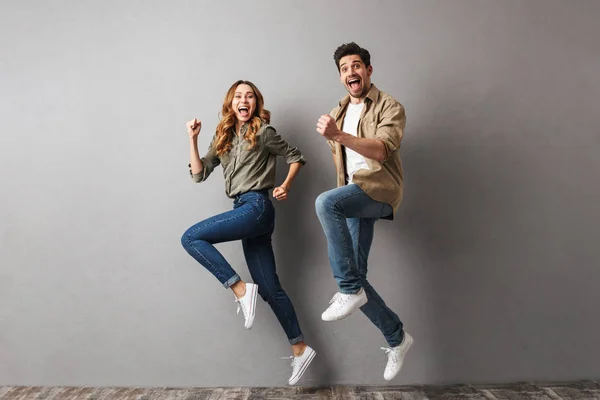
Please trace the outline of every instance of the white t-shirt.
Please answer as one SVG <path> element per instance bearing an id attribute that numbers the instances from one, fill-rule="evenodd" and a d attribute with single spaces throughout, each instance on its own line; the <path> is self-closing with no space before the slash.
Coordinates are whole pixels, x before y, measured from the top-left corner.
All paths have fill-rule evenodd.
<path id="1" fill-rule="evenodd" d="M 346 112 L 343 124 L 342 131 L 352 135 L 357 136 L 357 129 L 361 114 L 364 107 L 365 103 L 355 104 L 349 103 Z M 364 157 L 358 153 L 346 147 L 345 146 L 346 158 L 346 169 L 348 181 L 351 182 L 355 172 L 361 169 L 369 169 L 368 165 Z"/>

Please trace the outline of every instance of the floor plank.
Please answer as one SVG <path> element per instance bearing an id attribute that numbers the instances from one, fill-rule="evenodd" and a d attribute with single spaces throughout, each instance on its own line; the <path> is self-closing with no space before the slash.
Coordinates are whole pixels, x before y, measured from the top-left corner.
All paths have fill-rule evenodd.
<path id="1" fill-rule="evenodd" d="M 110 388 L 76 387 L 0 386 L 0 400 L 600 400 L 600 385 L 598 381 L 580 381 L 565 383 L 551 383 L 547 384 L 522 382 L 512 384 L 494 385 L 399 386 L 341 386 L 312 388 L 308 387 L 262 388 Z"/>

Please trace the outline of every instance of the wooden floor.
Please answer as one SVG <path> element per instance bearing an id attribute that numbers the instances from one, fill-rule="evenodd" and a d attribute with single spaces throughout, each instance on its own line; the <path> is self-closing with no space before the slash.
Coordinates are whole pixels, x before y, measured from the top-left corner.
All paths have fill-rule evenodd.
<path id="1" fill-rule="evenodd" d="M 389 400 L 393 399 L 414 400 L 434 399 L 489 400 L 546 400 L 584 400 L 600 399 L 600 381 L 582 381 L 569 383 L 543 384 L 521 383 L 515 384 L 480 386 L 460 385 L 446 386 L 358 387 L 288 388 L 101 388 L 79 387 L 20 387 L 4 386 L 0 387 L 0 400 L 77 400 L 81 399 L 94 400 L 123 399 L 128 400 L 257 400 L 261 399 L 272 400 L 307 400 L 311 399 L 328 400 Z"/>

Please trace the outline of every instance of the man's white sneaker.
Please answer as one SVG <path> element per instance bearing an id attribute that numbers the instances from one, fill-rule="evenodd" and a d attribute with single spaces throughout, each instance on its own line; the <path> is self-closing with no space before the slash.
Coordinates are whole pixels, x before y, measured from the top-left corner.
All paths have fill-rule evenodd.
<path id="1" fill-rule="evenodd" d="M 389 348 L 381 347 L 387 354 L 388 359 L 384 374 L 384 379 L 389 381 L 395 377 L 399 372 L 402 366 L 404 358 L 406 354 L 409 350 L 413 343 L 413 339 L 408 333 L 404 332 L 404 336 L 403 340 L 401 344 L 393 348 Z"/>
<path id="2" fill-rule="evenodd" d="M 330 305 L 322 315 L 322 320 L 327 321 L 336 321 L 345 318 L 365 304 L 366 304 L 368 300 L 365 292 L 362 287 L 359 292 L 355 294 L 345 294 L 338 292 L 334 295 L 330 301 Z"/>
<path id="3" fill-rule="evenodd" d="M 307 346 L 304 351 L 303 354 L 297 357 L 292 356 L 290 357 L 284 357 L 287 359 L 292 359 L 291 365 L 292 367 L 292 374 L 288 382 L 291 385 L 295 385 L 300 379 L 316 355 L 316 353 L 311 347 Z"/>
<path id="4" fill-rule="evenodd" d="M 242 310 L 245 320 L 245 329 L 250 329 L 252 326 L 254 321 L 256 304 L 257 303 L 258 285 L 251 283 L 246 283 L 246 292 L 244 296 L 240 298 L 236 298 L 235 302 L 237 303 L 237 313 L 239 314 L 240 310 Z"/>

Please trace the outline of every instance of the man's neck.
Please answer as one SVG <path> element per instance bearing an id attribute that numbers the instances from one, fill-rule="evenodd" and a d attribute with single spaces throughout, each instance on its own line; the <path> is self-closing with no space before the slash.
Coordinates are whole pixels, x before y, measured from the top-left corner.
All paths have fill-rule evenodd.
<path id="1" fill-rule="evenodd" d="M 350 95 L 350 103 L 353 104 L 359 104 L 364 103 L 365 100 L 372 86 L 370 83 L 369 90 L 366 91 L 363 96 L 356 98 L 358 97 L 352 97 L 354 96 Z"/>

